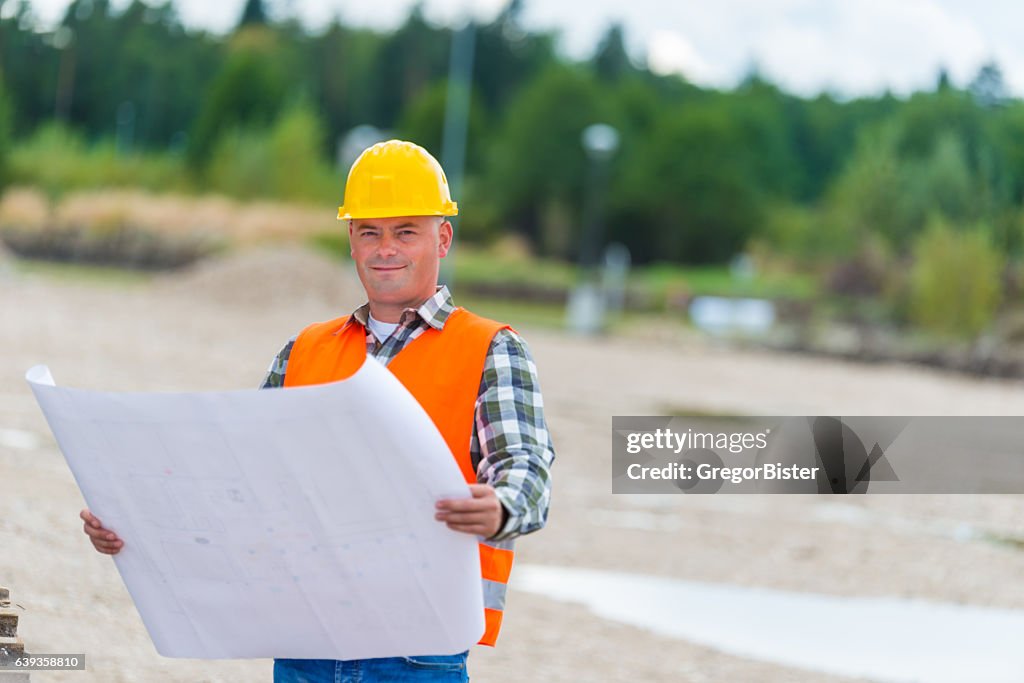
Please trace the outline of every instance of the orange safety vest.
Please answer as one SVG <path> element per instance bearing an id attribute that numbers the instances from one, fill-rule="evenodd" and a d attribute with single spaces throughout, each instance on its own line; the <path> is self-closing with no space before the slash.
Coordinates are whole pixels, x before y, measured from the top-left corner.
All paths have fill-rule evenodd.
<path id="1" fill-rule="evenodd" d="M 476 475 L 470 453 L 470 443 L 474 422 L 475 406 L 486 356 L 495 333 L 508 326 L 473 314 L 457 307 L 449 316 L 441 330 L 430 327 L 409 343 L 386 366 L 416 399 L 432 419 L 449 447 L 467 483 L 477 483 Z M 359 324 L 347 325 L 348 315 L 329 321 L 310 325 L 299 334 L 291 349 L 286 369 L 284 385 L 288 387 L 331 382 L 351 377 L 361 366 L 366 358 L 366 330 Z M 507 585 L 514 557 L 513 542 L 480 540 L 479 544 L 486 628 L 479 644 L 494 646 L 501 626 Z"/>

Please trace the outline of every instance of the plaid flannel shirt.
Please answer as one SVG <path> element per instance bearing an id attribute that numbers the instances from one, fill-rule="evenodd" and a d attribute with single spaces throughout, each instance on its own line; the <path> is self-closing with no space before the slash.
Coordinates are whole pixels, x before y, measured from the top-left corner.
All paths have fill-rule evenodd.
<path id="1" fill-rule="evenodd" d="M 492 485 L 508 516 L 505 524 L 492 540 L 506 540 L 541 529 L 546 521 L 550 498 L 550 471 L 555 455 L 545 420 L 536 367 L 524 341 L 517 333 L 503 328 L 494 336 L 486 358 L 475 407 L 474 430 L 471 436 L 470 451 L 479 482 Z M 409 343 L 430 327 L 440 330 L 455 308 L 447 287 L 441 286 L 435 294 L 417 309 L 409 308 L 403 312 L 398 326 L 389 338 L 381 344 L 368 327 L 369 305 L 365 304 L 355 311 L 346 324 L 360 324 L 365 328 L 367 353 L 386 365 Z M 296 337 L 286 343 L 272 363 L 260 388 L 283 387 L 290 352 Z"/>

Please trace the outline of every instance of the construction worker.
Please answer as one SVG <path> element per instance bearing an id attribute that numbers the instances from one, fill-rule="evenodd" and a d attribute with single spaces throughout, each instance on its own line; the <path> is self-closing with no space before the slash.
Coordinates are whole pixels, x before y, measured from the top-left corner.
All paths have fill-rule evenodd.
<path id="1" fill-rule="evenodd" d="M 368 147 L 351 167 L 338 217 L 348 221 L 351 254 L 369 301 L 350 315 L 309 326 L 285 345 L 270 367 L 262 388 L 284 387 L 340 380 L 355 372 L 368 354 L 385 364 L 417 399 L 443 435 L 469 486 L 472 497 L 437 501 L 435 518 L 454 531 L 476 535 L 479 542 L 486 628 L 479 644 L 494 645 L 500 629 L 515 537 L 541 529 L 546 522 L 550 493 L 550 468 L 555 456 L 544 417 L 536 369 L 523 339 L 513 329 L 455 306 L 447 288 L 438 284 L 440 261 L 452 247 L 453 229 L 447 218 L 459 213 L 439 163 L 424 149 L 410 142 L 391 140 Z M 466 652 L 460 654 L 356 660 L 275 660 L 274 682 L 321 681 L 467 681 Z M 124 543 L 87 510 L 81 511 L 85 532 L 99 553 L 116 554 Z"/>

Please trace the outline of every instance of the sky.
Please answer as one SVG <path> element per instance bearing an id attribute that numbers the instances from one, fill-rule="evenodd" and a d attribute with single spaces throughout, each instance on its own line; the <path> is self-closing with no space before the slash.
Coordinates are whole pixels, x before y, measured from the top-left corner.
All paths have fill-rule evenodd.
<path id="1" fill-rule="evenodd" d="M 1024 46 L 1019 27 L 1024 25 L 1024 3 L 1014 0 L 627 0 L 525 0 L 524 22 L 528 29 L 558 30 L 562 53 L 576 59 L 588 57 L 613 21 L 625 25 L 629 53 L 660 73 L 678 72 L 700 85 L 729 88 L 756 66 L 759 72 L 788 91 L 809 97 L 825 90 L 844 97 L 878 94 L 887 89 L 899 95 L 934 87 L 939 69 L 945 67 L 955 85 L 966 86 L 984 63 L 995 60 L 1001 67 L 1010 92 L 1024 97 Z M 390 29 L 402 22 L 415 0 L 270 0 L 269 6 L 296 14 L 313 30 L 337 15 L 348 24 Z M 245 0 L 175 0 L 184 23 L 224 33 L 237 21 Z M 484 20 L 495 17 L 507 0 L 424 0 L 426 18 L 437 23 L 457 23 L 472 15 Z M 71 0 L 30 0 L 36 14 L 47 24 L 58 20 Z M 113 0 L 115 6 L 127 5 L 127 0 Z"/>

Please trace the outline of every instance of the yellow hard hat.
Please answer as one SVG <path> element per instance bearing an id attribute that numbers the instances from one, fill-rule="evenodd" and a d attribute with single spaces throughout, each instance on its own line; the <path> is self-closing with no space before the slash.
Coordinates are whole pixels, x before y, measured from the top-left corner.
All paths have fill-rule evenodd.
<path id="1" fill-rule="evenodd" d="M 458 214 L 457 202 L 452 201 L 446 177 L 438 161 L 422 147 L 408 141 L 391 140 L 370 146 L 356 159 L 347 177 L 343 204 L 338 211 L 338 219 L 385 218 L 403 216 L 454 216 Z"/>

